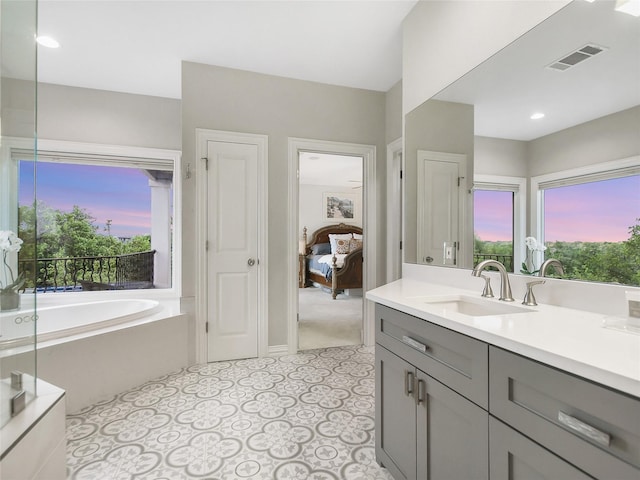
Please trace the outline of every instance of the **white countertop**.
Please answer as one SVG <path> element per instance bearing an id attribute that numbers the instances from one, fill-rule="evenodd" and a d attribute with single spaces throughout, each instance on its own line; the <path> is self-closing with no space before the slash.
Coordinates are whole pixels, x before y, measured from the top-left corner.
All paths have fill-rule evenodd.
<path id="1" fill-rule="evenodd" d="M 607 315 L 568 308 L 541 304 L 534 307 L 525 307 L 517 301 L 510 304 L 526 308 L 531 312 L 474 317 L 444 310 L 424 302 L 427 296 L 462 294 L 488 302 L 506 303 L 495 299 L 481 299 L 479 291 L 473 291 L 411 279 L 404 278 L 365 293 L 368 299 L 447 328 L 530 358 L 640 398 L 640 335 L 604 328 L 603 323 Z"/>

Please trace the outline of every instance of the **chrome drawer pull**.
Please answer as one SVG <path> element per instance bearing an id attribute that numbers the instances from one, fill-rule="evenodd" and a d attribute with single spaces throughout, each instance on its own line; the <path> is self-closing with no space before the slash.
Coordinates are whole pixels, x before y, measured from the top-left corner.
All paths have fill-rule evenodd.
<path id="1" fill-rule="evenodd" d="M 415 340 L 408 336 L 403 336 L 402 338 L 402 342 L 424 353 L 427 351 L 428 347 L 424 344 Z"/>
<path id="2" fill-rule="evenodd" d="M 412 371 L 405 371 L 405 395 L 409 396 L 413 394 L 414 375 Z"/>
<path id="3" fill-rule="evenodd" d="M 607 447 L 610 445 L 611 437 L 610 435 L 599 430 L 559 410 L 558 417 L 559 422 L 573 430 L 589 438 L 602 445 Z"/>

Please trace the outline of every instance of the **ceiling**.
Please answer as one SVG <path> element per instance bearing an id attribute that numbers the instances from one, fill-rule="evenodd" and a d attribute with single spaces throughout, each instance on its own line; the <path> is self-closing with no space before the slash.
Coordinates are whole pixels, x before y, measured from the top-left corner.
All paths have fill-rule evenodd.
<path id="1" fill-rule="evenodd" d="M 527 141 L 640 104 L 640 18 L 613 10 L 616 2 L 608 1 L 575 1 L 570 4 L 438 94 L 436 99 L 475 105 L 475 135 Z M 557 71 L 546 67 L 587 44 L 605 47 L 604 51 L 564 71 Z M 531 120 L 530 115 L 541 110 L 546 116 L 539 120 Z"/>
<path id="2" fill-rule="evenodd" d="M 174 98 L 181 98 L 181 64 L 183 60 L 330 84 L 387 92 L 402 77 L 402 22 L 417 0 L 299 1 L 131 0 L 87 0 L 79 1 L 39 0 L 39 34 L 55 37 L 61 44 L 59 49 L 38 48 L 38 75 L 41 82 Z"/>
<path id="3" fill-rule="evenodd" d="M 362 185 L 363 169 L 363 161 L 362 157 L 327 154 L 312 152 L 301 152 L 299 158 L 299 184 L 304 185 L 351 187 L 358 192 Z"/>

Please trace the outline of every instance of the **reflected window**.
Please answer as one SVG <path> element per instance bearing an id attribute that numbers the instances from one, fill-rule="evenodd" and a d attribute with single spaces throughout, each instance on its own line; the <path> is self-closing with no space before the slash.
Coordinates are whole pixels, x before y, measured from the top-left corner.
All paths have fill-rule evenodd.
<path id="1" fill-rule="evenodd" d="M 18 158 L 18 234 L 26 240 L 21 252 L 19 267 L 31 281 L 27 288 L 42 292 L 58 292 L 168 288 L 172 287 L 173 162 L 120 157 L 116 159 L 93 158 L 86 156 L 63 158 L 43 155 L 37 160 L 37 178 L 34 178 L 33 158 Z M 35 184 L 37 203 L 33 205 L 33 190 Z M 38 232 L 28 232 L 35 223 Z"/>
<path id="2" fill-rule="evenodd" d="M 558 258 L 564 266 L 565 278 L 636 285 L 640 285 L 640 174 L 590 181 L 589 176 L 581 180 L 567 179 L 564 186 L 560 180 L 554 185 L 542 186 L 543 236 L 546 248 L 545 258 Z"/>
<path id="3" fill-rule="evenodd" d="M 494 259 L 499 261 L 504 265 L 508 272 L 514 272 L 514 192 L 510 191 L 475 189 L 474 194 L 474 265 L 486 259 Z"/>

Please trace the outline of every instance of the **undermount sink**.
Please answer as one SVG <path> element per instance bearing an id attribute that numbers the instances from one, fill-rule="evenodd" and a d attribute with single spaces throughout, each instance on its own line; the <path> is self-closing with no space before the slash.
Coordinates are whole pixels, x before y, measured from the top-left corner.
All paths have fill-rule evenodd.
<path id="1" fill-rule="evenodd" d="M 424 303 L 439 309 L 445 315 L 448 313 L 456 313 L 474 317 L 502 315 L 520 313 L 529 313 L 535 310 L 533 310 L 507 303 L 498 303 L 484 299 L 476 298 L 464 295 L 452 295 L 448 296 L 427 297 L 424 301 Z"/>

